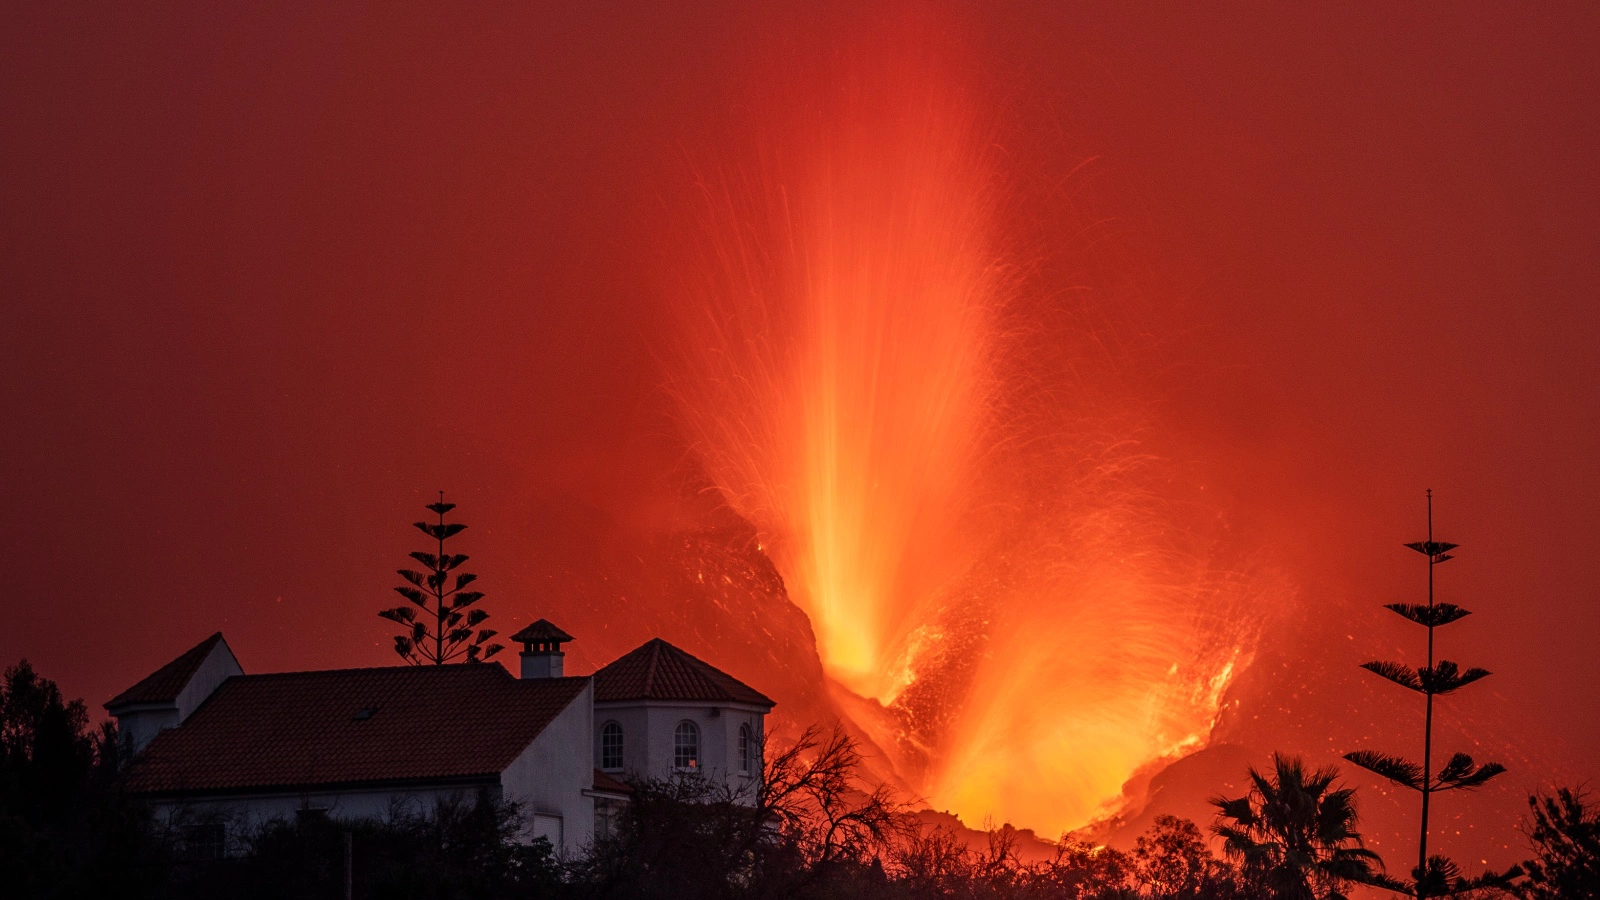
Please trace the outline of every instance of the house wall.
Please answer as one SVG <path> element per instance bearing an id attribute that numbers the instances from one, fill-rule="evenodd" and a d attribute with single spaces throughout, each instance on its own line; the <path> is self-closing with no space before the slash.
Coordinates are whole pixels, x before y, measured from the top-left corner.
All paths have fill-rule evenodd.
<path id="1" fill-rule="evenodd" d="M 179 725 L 191 715 L 227 678 L 245 674 L 228 647 L 225 640 L 219 640 L 178 695 L 176 702 Z"/>
<path id="2" fill-rule="evenodd" d="M 737 772 L 737 745 L 739 725 L 749 725 L 759 748 L 765 711 L 758 707 L 727 706 L 650 701 L 640 702 L 595 704 L 592 733 L 593 765 L 599 767 L 599 731 L 606 722 L 615 721 L 624 728 L 623 774 L 630 777 L 666 779 L 674 775 L 674 738 L 678 723 L 687 720 L 696 724 L 700 732 L 700 772 L 704 777 L 722 780 L 737 791 L 748 788 L 760 770 L 759 758 L 752 761 L 752 774 Z"/>
<path id="3" fill-rule="evenodd" d="M 244 673 L 224 641 L 219 641 L 202 662 L 188 682 L 172 702 L 119 707 L 115 715 L 119 729 L 132 753 L 140 752 L 162 729 L 178 727 L 228 678 Z"/>
<path id="4" fill-rule="evenodd" d="M 368 819 L 387 820 L 430 813 L 441 801 L 451 799 L 466 803 L 474 803 L 481 792 L 487 791 L 491 799 L 500 799 L 501 787 L 487 778 L 481 786 L 458 785 L 396 789 L 291 792 L 209 797 L 194 799 L 151 801 L 151 811 L 157 821 L 176 828 L 207 822 L 221 822 L 225 827 L 228 853 L 241 852 L 254 831 L 275 821 L 293 822 L 302 809 L 324 809 L 330 819 Z"/>
<path id="5" fill-rule="evenodd" d="M 501 775 L 504 799 L 519 803 L 527 820 L 527 837 L 548 837 L 558 853 L 569 858 L 580 854 L 594 838 L 594 799 L 586 793 L 593 788 L 594 750 L 593 685 L 591 681 Z"/>
<path id="6" fill-rule="evenodd" d="M 129 751 L 135 753 L 140 751 L 163 729 L 175 727 L 179 724 L 179 713 L 175 704 L 154 704 L 132 707 L 121 707 L 116 717 L 118 730 Z"/>
<path id="7" fill-rule="evenodd" d="M 491 799 L 517 802 L 527 820 L 525 838 L 548 837 L 557 852 L 569 858 L 578 854 L 592 841 L 594 826 L 593 772 L 591 738 L 593 733 L 592 684 L 587 686 L 496 779 L 488 778 L 479 785 L 451 785 L 248 794 L 152 801 L 151 808 L 157 820 L 179 829 L 207 822 L 224 825 L 228 852 L 240 852 L 253 832 L 275 820 L 292 822 L 302 809 L 321 809 L 331 819 L 390 819 L 427 814 L 446 799 L 472 804 L 485 791 Z"/>

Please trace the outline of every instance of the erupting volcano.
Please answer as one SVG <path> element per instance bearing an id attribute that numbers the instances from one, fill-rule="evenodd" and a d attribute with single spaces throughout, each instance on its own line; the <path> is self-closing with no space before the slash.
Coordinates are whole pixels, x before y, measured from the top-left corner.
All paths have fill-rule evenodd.
<path id="1" fill-rule="evenodd" d="M 702 179 L 694 242 L 667 285 L 677 329 L 664 361 L 691 452 L 727 505 L 754 526 L 793 599 L 810 618 L 837 708 L 863 731 L 906 787 L 973 824 L 1005 820 L 1056 834 L 1117 810 L 1125 784 L 1142 769 L 1205 745 L 1231 680 L 1252 658 L 1254 618 L 1237 613 L 1264 604 L 1264 589 L 1226 549 L 1218 514 L 1197 504 L 1182 471 L 1145 448 L 1151 405 L 1118 372 L 1135 363 L 1116 349 L 1125 320 L 1110 293 L 1066 282 L 1043 259 L 1072 251 L 1066 240 L 1019 230 L 1036 179 L 1011 172 L 999 125 L 952 67 L 913 52 L 848 56 L 822 84 L 785 84 L 748 105 L 763 112 L 750 153 Z"/>

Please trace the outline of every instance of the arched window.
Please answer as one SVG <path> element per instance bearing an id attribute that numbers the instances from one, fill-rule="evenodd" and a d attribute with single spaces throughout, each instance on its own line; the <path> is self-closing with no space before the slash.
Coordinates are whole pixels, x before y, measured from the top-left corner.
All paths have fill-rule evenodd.
<path id="1" fill-rule="evenodd" d="M 620 770 L 623 766 L 623 729 L 619 723 L 612 721 L 604 724 L 601 731 L 600 740 L 600 767 L 604 770 Z"/>
<path id="2" fill-rule="evenodd" d="M 693 722 L 683 721 L 677 725 L 674 736 L 674 769 L 681 771 L 699 771 L 699 730 Z"/>
<path id="3" fill-rule="evenodd" d="M 738 736 L 738 759 L 739 771 L 746 774 L 750 774 L 753 747 L 751 730 L 748 724 L 742 724 L 739 729 Z"/>

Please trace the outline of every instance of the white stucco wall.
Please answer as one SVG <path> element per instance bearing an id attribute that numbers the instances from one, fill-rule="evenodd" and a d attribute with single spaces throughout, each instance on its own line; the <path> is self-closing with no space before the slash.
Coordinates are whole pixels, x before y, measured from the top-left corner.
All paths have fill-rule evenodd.
<path id="1" fill-rule="evenodd" d="M 119 729 L 132 752 L 138 753 L 163 729 L 176 727 L 189 717 L 227 678 L 244 673 L 223 639 L 213 647 L 173 702 L 119 707 L 115 713 Z"/>
<path id="2" fill-rule="evenodd" d="M 518 803 L 528 821 L 528 837 L 543 836 L 549 837 L 558 854 L 571 858 L 581 853 L 594 838 L 594 799 L 586 793 L 593 788 L 594 751 L 593 686 L 591 681 L 501 775 L 504 799 Z"/>
<path id="3" fill-rule="evenodd" d="M 176 704 L 143 705 L 119 708 L 116 717 L 117 727 L 128 750 L 133 753 L 138 753 L 163 729 L 175 727 L 179 724 L 179 716 Z"/>
<path id="4" fill-rule="evenodd" d="M 747 787 L 761 768 L 759 758 L 752 759 L 751 773 L 738 772 L 738 733 L 740 724 L 749 726 L 758 752 L 763 729 L 764 709 L 752 706 L 712 706 L 701 703 L 639 702 L 595 704 L 593 735 L 593 765 L 599 767 L 599 732 L 606 722 L 615 721 L 623 727 L 623 776 L 664 779 L 674 776 L 674 736 L 679 723 L 687 720 L 697 725 L 700 732 L 700 775 L 722 780 L 737 791 Z"/>
<path id="5" fill-rule="evenodd" d="M 219 640 L 178 695 L 176 702 L 179 725 L 192 714 L 227 678 L 245 674 L 224 639 Z"/>
<path id="6" fill-rule="evenodd" d="M 230 852 L 238 852 L 254 831 L 274 821 L 293 822 L 300 810 L 323 809 L 330 819 L 376 819 L 382 821 L 430 813 L 442 800 L 451 799 L 470 804 L 485 790 L 492 799 L 500 798 L 501 786 L 486 778 L 482 783 L 426 788 L 395 788 L 292 792 L 252 795 L 219 796 L 177 801 L 157 800 L 151 803 L 152 812 L 158 821 L 172 825 L 217 820 L 225 825 Z"/>
<path id="7" fill-rule="evenodd" d="M 301 809 L 323 809 L 331 819 L 390 819 L 398 816 L 426 814 L 447 797 L 471 804 L 485 790 L 491 798 L 517 802 L 526 820 L 525 837 L 549 836 L 556 852 L 570 858 L 580 853 L 592 841 L 594 825 L 593 771 L 591 737 L 593 733 L 592 686 L 590 682 L 497 779 L 485 779 L 482 783 L 427 787 L 324 790 L 209 797 L 179 801 L 152 801 L 152 808 L 159 820 L 177 824 L 219 820 L 225 825 L 231 850 L 237 853 L 248 834 L 275 819 L 292 822 Z"/>
<path id="8" fill-rule="evenodd" d="M 600 730 L 606 722 L 617 722 L 623 728 L 623 765 L 621 769 L 609 768 L 604 770 L 620 776 L 641 774 L 650 770 L 646 752 L 648 748 L 647 719 L 644 706 L 606 706 L 596 705 L 594 716 L 593 747 L 593 766 L 602 769 L 600 755 Z"/>

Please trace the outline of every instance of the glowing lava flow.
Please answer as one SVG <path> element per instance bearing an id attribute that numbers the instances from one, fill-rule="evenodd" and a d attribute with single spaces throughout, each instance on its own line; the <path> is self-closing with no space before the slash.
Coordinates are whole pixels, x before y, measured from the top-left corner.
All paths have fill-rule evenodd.
<path id="1" fill-rule="evenodd" d="M 1207 556 L 1180 506 L 1148 489 L 1169 475 L 1137 448 L 1138 418 L 1114 407 L 1114 392 L 1092 384 L 1099 336 L 1075 330 L 1009 262 L 1001 161 L 961 89 L 918 60 L 896 60 L 828 85 L 764 140 L 758 163 L 705 189 L 700 243 L 672 290 L 679 327 L 669 384 L 696 455 L 731 507 L 755 525 L 795 600 L 811 618 L 826 671 L 866 702 L 852 712 L 912 786 L 975 825 L 991 817 L 1041 829 L 1072 829 L 1107 811 L 1139 768 L 1204 745 L 1232 674 L 1249 661 L 1249 634 L 1231 608 L 1254 598 Z"/>
<path id="2" fill-rule="evenodd" d="M 690 323 L 691 376 L 678 381 L 705 463 L 734 506 L 769 536 L 773 555 L 818 632 L 821 654 L 831 674 L 860 694 L 888 701 L 898 692 L 907 643 L 951 568 L 976 461 L 987 437 L 993 322 L 999 280 L 987 234 L 992 214 L 982 173 L 964 143 L 946 139 L 965 128 L 952 111 L 930 106 L 914 115 L 883 109 L 812 146 L 808 164 L 756 199 L 756 210 L 736 208 L 745 197 L 723 198 L 730 243 L 717 248 L 722 262 L 712 284 L 689 301 L 702 315 Z M 774 247 L 745 232 L 752 211 L 766 219 L 755 224 Z"/>

